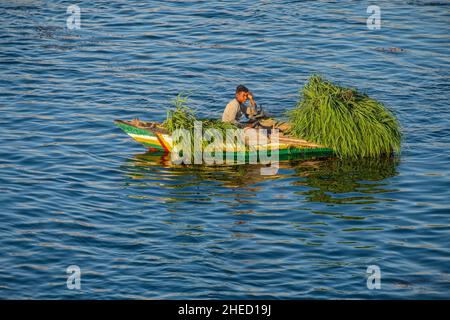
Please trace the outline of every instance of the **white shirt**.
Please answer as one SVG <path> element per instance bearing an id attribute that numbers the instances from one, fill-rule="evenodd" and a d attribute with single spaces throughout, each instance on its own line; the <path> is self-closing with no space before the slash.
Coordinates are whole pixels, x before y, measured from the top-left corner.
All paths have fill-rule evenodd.
<path id="1" fill-rule="evenodd" d="M 228 103 L 224 110 L 222 117 L 222 121 L 225 122 L 237 123 L 241 118 L 244 112 L 245 114 L 246 112 L 247 107 L 244 105 L 239 103 L 235 98 Z"/>

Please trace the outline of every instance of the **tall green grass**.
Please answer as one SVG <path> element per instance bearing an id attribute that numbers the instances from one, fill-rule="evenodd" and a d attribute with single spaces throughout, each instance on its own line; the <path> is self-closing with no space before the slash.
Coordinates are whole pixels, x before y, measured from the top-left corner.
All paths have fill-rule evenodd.
<path id="1" fill-rule="evenodd" d="M 227 129 L 235 129 L 238 127 L 231 123 L 222 122 L 221 120 L 207 119 L 198 119 L 195 114 L 195 113 L 191 108 L 187 106 L 188 97 L 180 94 L 173 101 L 174 108 L 167 111 L 166 120 L 161 124 L 171 133 L 177 129 L 186 129 L 192 133 L 194 129 L 194 122 L 198 121 L 202 122 L 203 131 L 207 129 L 212 128 L 216 129 L 224 134 L 225 134 Z"/>
<path id="2" fill-rule="evenodd" d="M 234 124 L 223 122 L 221 120 L 207 119 L 198 119 L 195 114 L 195 113 L 191 108 L 187 106 L 188 97 L 179 94 L 173 102 L 174 108 L 168 111 L 166 119 L 162 124 L 171 134 L 178 129 L 186 129 L 190 134 L 190 140 L 191 150 L 195 151 L 195 141 L 196 137 L 195 132 L 195 122 L 201 122 L 201 128 L 202 128 L 200 145 L 203 149 L 212 142 L 205 139 L 205 131 L 209 129 L 216 129 L 222 137 L 222 142 L 225 143 L 227 136 L 227 129 L 238 129 Z M 191 154 L 193 161 L 194 153 Z M 214 142 L 216 138 L 212 138 Z"/>
<path id="3" fill-rule="evenodd" d="M 291 126 L 289 132 L 292 136 L 305 139 L 333 148 L 338 157 L 346 158 L 378 157 L 400 151 L 401 137 L 401 132 L 399 123 L 391 111 L 381 103 L 354 89 L 341 87 L 317 75 L 313 75 L 304 87 L 299 101 L 296 107 L 288 113 Z"/>
<path id="4" fill-rule="evenodd" d="M 172 110 L 168 110 L 167 113 L 166 120 L 161 124 L 171 133 L 178 129 L 186 129 L 192 131 L 194 127 L 194 122 L 197 120 L 193 110 L 186 105 L 188 98 L 187 96 L 182 96 L 180 93 L 173 101 L 174 108 Z"/>

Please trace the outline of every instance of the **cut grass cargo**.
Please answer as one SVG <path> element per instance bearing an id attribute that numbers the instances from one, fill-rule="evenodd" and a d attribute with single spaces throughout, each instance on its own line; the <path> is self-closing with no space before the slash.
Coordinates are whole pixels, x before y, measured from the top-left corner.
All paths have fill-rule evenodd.
<path id="1" fill-rule="evenodd" d="M 341 87 L 330 82 L 317 75 L 313 75 L 303 89 L 301 98 L 296 107 L 288 113 L 291 126 L 289 133 L 293 136 L 315 142 L 332 148 L 339 157 L 357 158 L 386 156 L 400 151 L 401 135 L 399 123 L 391 111 L 381 103 L 354 89 Z"/>

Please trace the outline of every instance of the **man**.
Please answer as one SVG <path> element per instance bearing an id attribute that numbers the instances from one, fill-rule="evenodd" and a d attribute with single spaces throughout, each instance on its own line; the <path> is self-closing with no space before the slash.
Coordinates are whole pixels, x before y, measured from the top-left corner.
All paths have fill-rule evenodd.
<path id="1" fill-rule="evenodd" d="M 243 114 L 248 118 L 252 117 L 256 112 L 256 103 L 254 100 L 253 95 L 248 89 L 248 88 L 242 85 L 238 85 L 236 89 L 235 98 L 228 103 L 223 113 L 222 117 L 222 121 L 237 124 L 241 118 Z M 249 99 L 250 103 L 249 107 L 243 104 Z"/>

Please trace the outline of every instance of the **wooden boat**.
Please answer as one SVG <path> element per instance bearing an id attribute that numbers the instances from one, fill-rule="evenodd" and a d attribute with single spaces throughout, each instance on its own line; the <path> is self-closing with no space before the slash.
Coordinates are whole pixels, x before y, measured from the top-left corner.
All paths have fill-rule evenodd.
<path id="1" fill-rule="evenodd" d="M 244 147 L 240 150 L 236 150 L 233 146 L 224 145 L 223 151 L 225 156 L 231 155 L 236 156 L 243 152 L 247 158 L 253 152 L 258 153 L 259 150 L 264 150 L 264 152 L 269 149 L 278 151 L 280 160 L 303 157 L 328 157 L 333 155 L 333 150 L 324 146 L 301 139 L 293 138 L 280 133 L 279 138 L 277 143 L 270 142 L 265 145 L 256 145 L 252 152 Z M 166 129 L 160 123 L 141 121 L 137 119 L 131 121 L 121 120 L 114 120 L 115 124 L 136 141 L 147 147 L 150 151 L 159 152 L 166 152 L 168 153 L 172 151 L 173 143 L 172 137 Z"/>

